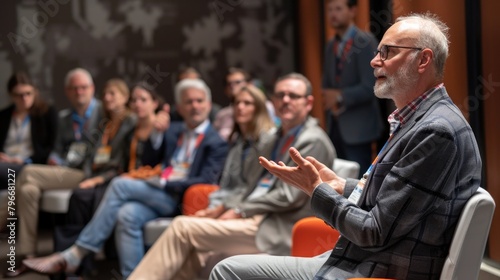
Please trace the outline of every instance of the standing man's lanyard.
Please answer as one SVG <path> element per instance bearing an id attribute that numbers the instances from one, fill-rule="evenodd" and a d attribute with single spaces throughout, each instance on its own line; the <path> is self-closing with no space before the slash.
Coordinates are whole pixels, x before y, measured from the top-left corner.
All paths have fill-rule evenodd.
<path id="1" fill-rule="evenodd" d="M 344 65 L 347 59 L 347 55 L 348 55 L 353 44 L 354 38 L 356 31 L 354 27 L 351 27 L 346 35 L 342 38 L 338 39 L 338 38 L 334 39 L 333 50 L 335 57 L 335 80 L 338 85 L 340 82 L 342 73 Z"/>
<path id="2" fill-rule="evenodd" d="M 379 158 L 383 152 L 386 148 L 388 144 L 392 139 L 400 127 L 401 126 L 397 126 L 391 135 L 377 155 L 368 169 L 364 174 L 349 197 L 348 198 L 349 201 L 355 204 L 357 204 L 360 198 L 365 185 L 369 175 L 373 169 L 373 168 L 378 162 Z"/>

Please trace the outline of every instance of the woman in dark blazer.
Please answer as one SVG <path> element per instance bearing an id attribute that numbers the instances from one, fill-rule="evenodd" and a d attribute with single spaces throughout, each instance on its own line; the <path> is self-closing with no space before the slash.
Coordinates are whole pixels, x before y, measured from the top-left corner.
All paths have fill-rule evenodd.
<path id="1" fill-rule="evenodd" d="M 50 153 L 54 146 L 57 128 L 57 113 L 55 108 L 42 99 L 37 88 L 26 73 L 22 72 L 17 72 L 11 76 L 6 87 L 13 104 L 0 111 L 0 182 L 8 182 L 8 178 L 13 178 L 14 172 L 17 177 L 22 168 L 25 164 L 36 163 L 45 164 Z M 9 184 L 1 183 L 0 189 L 6 189 Z"/>

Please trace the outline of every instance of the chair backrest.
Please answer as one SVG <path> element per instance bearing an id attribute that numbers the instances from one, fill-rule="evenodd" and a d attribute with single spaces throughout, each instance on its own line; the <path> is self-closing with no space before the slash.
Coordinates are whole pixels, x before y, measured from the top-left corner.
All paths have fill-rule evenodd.
<path id="1" fill-rule="evenodd" d="M 336 243 L 340 235 L 338 231 L 328 225 L 322 220 L 316 217 L 305 217 L 296 222 L 292 231 L 292 238 L 291 255 L 298 257 L 310 257 L 318 255 L 332 249 Z"/>
<path id="2" fill-rule="evenodd" d="M 182 215 L 193 215 L 196 211 L 207 208 L 209 204 L 209 194 L 215 190 L 219 189 L 219 185 L 205 184 L 196 184 L 189 187 L 184 194 L 183 198 L 182 207 Z"/>
<path id="3" fill-rule="evenodd" d="M 448 256 L 443 267 L 440 279 L 477 279 L 479 272 L 490 228 L 495 207 L 495 203 L 492 197 L 486 190 L 479 188 L 477 192 L 467 201 L 461 214 L 453 237 Z"/>
<path id="4" fill-rule="evenodd" d="M 336 158 L 333 163 L 332 170 L 339 176 L 343 178 L 350 178 L 359 179 L 359 173 L 360 167 L 359 163 L 356 162 L 338 158 Z"/>

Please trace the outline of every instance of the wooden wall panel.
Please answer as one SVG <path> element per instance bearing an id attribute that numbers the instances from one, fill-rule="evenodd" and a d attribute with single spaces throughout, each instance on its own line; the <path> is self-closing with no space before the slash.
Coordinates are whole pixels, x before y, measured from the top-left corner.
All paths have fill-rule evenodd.
<path id="1" fill-rule="evenodd" d="M 497 205 L 493 222 L 490 232 L 489 247 L 489 257 L 499 263 L 500 261 L 500 234 L 500 130 L 500 115 L 498 109 L 500 102 L 500 43 L 497 37 L 499 32 L 500 21 L 498 18 L 498 12 L 500 9 L 500 1 L 496 0 L 481 0 L 482 39 L 482 53 L 483 73 L 482 77 L 478 77 L 482 86 L 484 101 L 484 120 L 486 155 L 484 161 L 486 161 L 486 185 L 488 190 L 495 200 Z"/>
<path id="2" fill-rule="evenodd" d="M 301 67 L 300 72 L 306 76 L 311 82 L 313 89 L 313 94 L 315 98 L 314 105 L 311 115 L 320 120 L 321 125 L 324 126 L 324 115 L 322 107 L 321 84 L 322 60 L 322 54 L 323 50 L 321 34 L 321 19 L 322 15 L 321 10 L 321 0 L 309 1 L 311 0 L 298 0 L 298 26 L 300 66 Z"/>

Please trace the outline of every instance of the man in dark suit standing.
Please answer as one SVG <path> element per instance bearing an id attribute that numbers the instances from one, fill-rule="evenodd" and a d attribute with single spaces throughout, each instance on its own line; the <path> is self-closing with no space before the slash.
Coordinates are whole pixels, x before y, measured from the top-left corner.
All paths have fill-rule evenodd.
<path id="1" fill-rule="evenodd" d="M 175 214 L 185 190 L 191 185 L 199 183 L 216 183 L 224 163 L 228 151 L 227 143 L 221 139 L 216 130 L 212 127 L 208 118 L 211 106 L 211 97 L 210 88 L 200 79 L 187 79 L 178 83 L 175 90 L 175 99 L 177 107 L 184 120 L 183 122 L 173 122 L 165 133 L 166 145 L 163 167 L 159 173 L 154 176 L 141 179 L 133 179 L 122 176 L 114 179 L 110 184 L 102 201 L 90 223 L 85 227 L 74 245 L 61 253 L 56 253 L 47 257 L 28 260 L 24 264 L 33 270 L 43 273 L 74 272 L 78 267 L 83 257 L 90 252 L 99 252 L 116 225 L 116 244 L 120 261 L 120 267 L 123 277 L 127 278 L 133 268 L 137 265 L 144 255 L 144 246 L 142 232 L 143 225 L 147 222 L 160 216 L 166 216 Z"/>
<path id="2" fill-rule="evenodd" d="M 377 41 L 373 35 L 359 29 L 354 23 L 354 19 L 356 12 L 357 0 L 329 0 L 327 5 L 328 21 L 336 33 L 334 38 L 327 43 L 324 58 L 324 67 L 322 84 L 324 108 L 326 112 L 326 123 L 327 131 L 336 149 L 339 158 L 355 161 L 359 163 L 361 175 L 365 172 L 371 163 L 372 155 L 371 144 L 380 138 L 383 127 L 378 103 L 373 93 L 373 86 L 375 82 L 370 63 L 377 45 Z"/>

